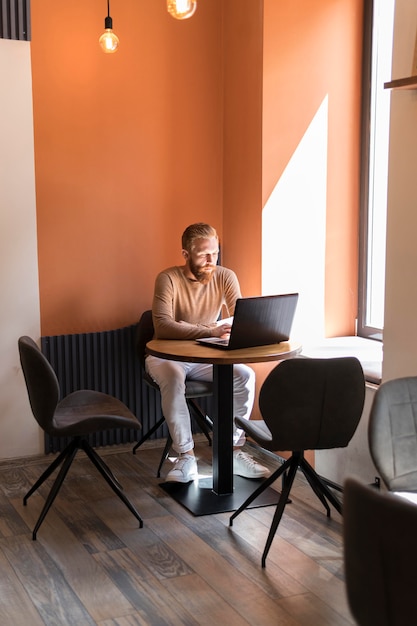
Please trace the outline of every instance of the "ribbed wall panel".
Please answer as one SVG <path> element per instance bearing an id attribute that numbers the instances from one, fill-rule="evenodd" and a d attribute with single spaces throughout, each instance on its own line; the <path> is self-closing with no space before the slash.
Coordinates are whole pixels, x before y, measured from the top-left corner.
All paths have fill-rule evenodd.
<path id="1" fill-rule="evenodd" d="M 135 336 L 136 324 L 125 328 L 102 332 L 54 336 L 46 336 L 41 339 L 41 348 L 56 372 L 60 384 L 61 398 L 78 389 L 92 389 L 113 395 L 125 403 L 138 418 L 145 433 L 160 417 L 161 411 L 158 394 L 142 382 L 140 364 L 135 352 Z M 89 440 L 92 446 L 103 446 L 136 441 L 139 434 L 136 430 L 114 429 L 91 435 Z M 50 437 L 45 435 L 45 453 L 61 451 L 68 442 L 67 438 Z M 160 429 L 154 437 L 166 437 L 166 430 Z"/>
<path id="2" fill-rule="evenodd" d="M 5 39 L 30 41 L 31 37 L 30 10 L 30 0 L 0 0 L 0 38 Z"/>
<path id="3" fill-rule="evenodd" d="M 142 423 L 142 431 L 119 429 L 95 433 L 89 437 L 90 444 L 97 447 L 137 441 L 141 434 L 145 433 L 161 418 L 160 394 L 143 382 L 141 375 L 141 367 L 135 351 L 136 324 L 121 329 L 92 333 L 41 337 L 41 349 L 50 362 L 56 373 L 60 384 L 61 398 L 74 391 L 81 389 L 92 389 L 113 395 L 126 404 Z M 70 440 L 67 438 L 49 437 L 45 434 L 45 453 L 62 451 Z M 152 435 L 151 439 L 166 438 L 168 433 L 166 423 Z M 199 405 L 210 414 L 211 410 L 210 398 L 200 398 Z"/>

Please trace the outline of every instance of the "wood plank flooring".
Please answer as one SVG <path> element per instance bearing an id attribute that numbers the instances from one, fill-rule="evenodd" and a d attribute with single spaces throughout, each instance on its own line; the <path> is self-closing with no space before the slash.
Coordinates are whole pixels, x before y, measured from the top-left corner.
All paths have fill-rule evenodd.
<path id="1" fill-rule="evenodd" d="M 144 527 L 140 530 L 136 519 L 110 489 L 84 454 L 79 453 L 34 542 L 31 534 L 51 483 L 51 479 L 23 505 L 22 497 L 51 461 L 52 457 L 0 463 L 0 624 L 15 626 L 81 626 L 95 624 L 102 626 L 164 625 L 171 626 L 219 625 L 338 626 L 355 623 L 348 608 L 343 577 L 341 518 L 334 510 L 330 520 L 302 477 L 298 478 L 267 559 L 266 569 L 261 569 L 261 556 L 275 507 L 258 508 L 243 512 L 229 529 L 229 513 L 195 517 L 160 489 L 155 473 L 161 452 L 160 447 L 142 446 L 134 456 L 131 445 L 98 450 L 122 484 L 127 495 L 144 519 Z M 210 471 L 211 449 L 202 438 L 196 445 L 200 472 Z M 265 461 L 273 467 L 276 460 L 267 456 Z"/>

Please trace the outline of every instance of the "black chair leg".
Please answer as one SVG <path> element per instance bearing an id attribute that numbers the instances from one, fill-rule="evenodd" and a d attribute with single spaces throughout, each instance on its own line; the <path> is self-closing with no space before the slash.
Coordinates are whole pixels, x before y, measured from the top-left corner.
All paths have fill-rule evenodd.
<path id="1" fill-rule="evenodd" d="M 95 453 L 98 460 L 102 466 L 104 470 L 114 483 L 120 490 L 123 490 L 123 487 L 117 478 L 109 467 L 100 456 L 96 453 Z M 79 446 L 88 454 L 87 450 L 85 448 L 85 444 L 84 442 Z"/>
<path id="2" fill-rule="evenodd" d="M 213 423 L 207 415 L 204 415 L 197 403 L 192 399 L 188 397 L 187 402 L 190 413 L 194 418 L 205 435 L 210 446 L 213 444 L 210 436 L 210 431 L 213 427 Z M 167 459 L 172 445 L 172 439 L 169 433 L 165 445 L 157 471 L 157 477 L 160 478 L 161 470 L 163 465 Z"/>
<path id="3" fill-rule="evenodd" d="M 95 466 L 112 489 L 123 502 L 139 522 L 139 527 L 143 528 L 143 521 L 139 514 L 120 488 L 117 481 L 115 481 L 112 472 L 108 473 L 108 469 L 106 465 L 95 451 L 86 440 L 82 440 L 81 446 Z"/>
<path id="4" fill-rule="evenodd" d="M 288 470 L 283 473 L 281 478 L 282 482 L 282 489 L 283 491 L 285 484 L 286 479 L 287 481 L 288 474 Z M 289 497 L 287 500 L 287 504 L 293 503 Z"/>
<path id="5" fill-rule="evenodd" d="M 170 435 L 168 435 L 163 452 L 161 456 L 160 462 L 157 471 L 157 477 L 160 478 L 160 475 L 162 467 L 164 463 L 167 459 L 172 445 L 172 439 Z"/>
<path id="6" fill-rule="evenodd" d="M 133 454 L 136 454 L 136 451 L 146 440 L 150 438 L 153 433 L 157 431 L 157 429 L 161 427 L 165 421 L 165 417 L 163 415 L 154 426 L 136 443 L 132 450 Z M 172 444 L 172 440 L 169 434 L 161 458 L 158 468 L 157 472 L 157 476 L 159 479 L 162 466 L 169 454 L 170 449 Z"/>
<path id="7" fill-rule="evenodd" d="M 229 526 L 233 526 L 233 520 L 246 508 L 267 488 L 281 476 L 286 470 L 290 465 L 291 459 L 288 459 L 278 469 L 262 482 L 259 486 L 232 515 L 229 520 Z M 281 498 L 279 494 L 276 495 Z"/>
<path id="8" fill-rule="evenodd" d="M 328 503 L 326 499 L 321 491 L 316 485 L 308 473 L 304 473 L 306 479 L 316 496 L 321 502 L 326 510 L 326 514 L 328 518 L 329 517 L 331 516 L 331 511 Z"/>
<path id="9" fill-rule="evenodd" d="M 320 491 L 327 499 L 331 503 L 338 513 L 342 514 L 342 507 L 339 501 L 330 490 L 307 461 L 304 458 L 300 464 L 300 468 L 308 479 L 309 483 L 315 485 L 315 490 L 313 487 L 314 492 Z"/>
<path id="10" fill-rule="evenodd" d="M 197 403 L 191 398 L 187 399 L 187 403 L 192 414 L 198 425 L 204 434 L 210 446 L 212 445 L 212 440 L 210 434 L 213 428 L 213 422 L 208 416 L 203 413 Z"/>
<path id="11" fill-rule="evenodd" d="M 135 454 L 137 449 L 148 439 L 149 439 L 152 434 L 164 423 L 165 419 L 163 415 L 154 426 L 136 443 L 132 450 L 133 454 Z"/>
<path id="12" fill-rule="evenodd" d="M 26 494 L 23 499 L 23 504 L 26 505 L 28 499 L 43 483 L 54 471 L 63 461 L 67 457 L 70 452 L 76 445 L 74 441 L 71 441 L 68 445 L 48 467 L 42 474 L 40 477 Z"/>
<path id="13" fill-rule="evenodd" d="M 294 453 L 292 457 L 289 460 L 289 468 L 288 475 L 284 483 L 284 487 L 281 493 L 273 519 L 268 536 L 262 557 L 261 564 L 262 562 L 262 568 L 265 568 L 266 560 L 267 555 L 281 519 L 294 481 L 300 460 L 298 455 Z"/>
<path id="14" fill-rule="evenodd" d="M 211 419 L 203 413 L 197 403 L 191 398 L 187 398 L 187 403 L 190 413 L 195 420 L 206 437 L 209 445 L 212 446 L 212 440 L 209 432 L 212 431 L 213 425 Z M 158 421 L 135 445 L 132 450 L 133 454 L 136 454 L 136 450 L 148 439 L 155 433 L 157 429 L 161 427 L 165 421 L 165 417 L 163 415 Z M 168 436 L 157 471 L 157 477 L 160 477 L 162 467 L 169 455 L 172 444 L 172 438 L 168 433 Z"/>
<path id="15" fill-rule="evenodd" d="M 74 440 L 66 449 L 67 451 L 60 470 L 55 480 L 46 500 L 43 508 L 33 531 L 31 539 L 36 540 L 37 532 L 39 529 L 58 493 L 79 448 L 78 442 Z"/>

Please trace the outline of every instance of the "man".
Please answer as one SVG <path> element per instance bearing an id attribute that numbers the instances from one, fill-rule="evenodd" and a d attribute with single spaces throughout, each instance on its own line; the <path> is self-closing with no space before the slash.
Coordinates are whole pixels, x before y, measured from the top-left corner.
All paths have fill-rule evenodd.
<path id="1" fill-rule="evenodd" d="M 228 336 L 231 328 L 230 323 L 217 321 L 224 307 L 229 317 L 233 315 L 237 298 L 241 297 L 239 284 L 235 272 L 217 265 L 219 250 L 218 236 L 214 228 L 204 222 L 188 226 L 182 237 L 182 254 L 186 264 L 169 268 L 161 272 L 156 279 L 152 311 L 156 339 L 180 339 L 189 340 L 210 336 Z M 173 448 L 179 454 L 165 481 L 185 483 L 192 481 L 198 475 L 189 413 L 185 397 L 185 379 L 212 381 L 212 365 L 171 361 L 148 355 L 144 366 L 149 374 L 157 383 L 161 392 L 162 409 L 173 441 Z M 255 375 L 252 369 L 243 364 L 234 366 L 234 415 L 249 419 L 254 400 L 255 384 Z M 240 449 L 245 442 L 244 431 L 234 428 L 234 473 L 249 478 L 261 478 L 269 475 L 269 471 Z"/>

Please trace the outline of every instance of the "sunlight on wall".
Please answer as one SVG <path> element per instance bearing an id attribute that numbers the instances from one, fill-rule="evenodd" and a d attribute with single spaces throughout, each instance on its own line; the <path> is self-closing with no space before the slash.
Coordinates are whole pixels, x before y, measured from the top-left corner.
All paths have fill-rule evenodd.
<path id="1" fill-rule="evenodd" d="M 266 295 L 276 293 L 300 292 L 299 301 L 291 335 L 299 341 L 314 340 L 324 337 L 325 246 L 326 224 L 327 154 L 328 128 L 328 99 L 326 96 L 263 209 L 262 224 L 262 293 Z"/>

